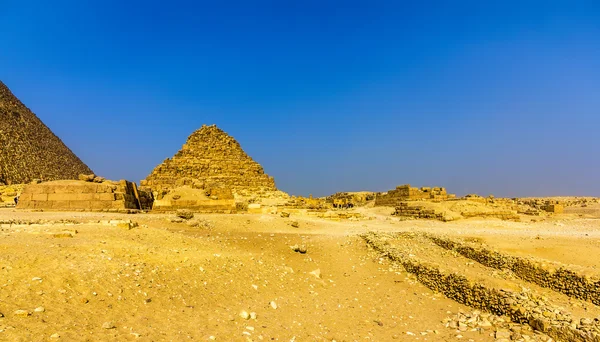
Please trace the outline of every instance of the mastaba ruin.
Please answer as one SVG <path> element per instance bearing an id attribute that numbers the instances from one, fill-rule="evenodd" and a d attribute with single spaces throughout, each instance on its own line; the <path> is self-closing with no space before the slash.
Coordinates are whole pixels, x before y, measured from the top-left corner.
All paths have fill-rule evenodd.
<path id="1" fill-rule="evenodd" d="M 65 179 L 77 179 L 79 174 L 88 174 L 92 173 L 89 167 L 82 162 L 48 127 L 11 92 L 5 84 L 0 81 L 0 184 L 9 184 L 28 183 L 35 179 L 41 179 L 47 181 Z"/>
<path id="2" fill-rule="evenodd" d="M 80 180 L 62 180 L 26 185 L 18 201 L 17 209 L 28 209 L 62 211 L 96 211 L 119 212 L 140 209 L 139 195 L 135 183 L 122 180 L 117 182 L 105 180 L 99 177 L 94 178 L 93 175 L 87 179 L 80 177 Z"/>
<path id="3" fill-rule="evenodd" d="M 266 174 L 261 166 L 246 154 L 237 141 L 215 125 L 205 125 L 190 135 L 180 151 L 156 167 L 148 177 L 140 182 L 141 188 L 149 188 L 155 196 L 154 209 L 159 209 L 169 210 L 181 208 L 189 208 L 197 210 L 235 210 L 234 195 L 246 196 L 250 194 L 257 195 L 278 191 L 275 185 L 274 179 Z"/>
<path id="4" fill-rule="evenodd" d="M 453 194 L 448 194 L 445 188 L 441 187 L 424 187 L 418 188 L 412 187 L 408 184 L 396 186 L 396 189 L 388 191 L 387 193 L 378 194 L 375 198 L 375 206 L 396 206 L 403 201 L 417 201 L 422 200 L 441 201 L 451 199 L 457 197 Z"/>

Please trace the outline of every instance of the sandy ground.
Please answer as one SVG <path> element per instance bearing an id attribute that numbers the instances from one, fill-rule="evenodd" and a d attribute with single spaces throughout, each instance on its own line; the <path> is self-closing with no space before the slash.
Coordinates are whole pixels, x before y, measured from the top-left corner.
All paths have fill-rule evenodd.
<path id="1" fill-rule="evenodd" d="M 71 220 L 77 224 L 4 225 L 0 233 L 0 314 L 0 341 L 129 341 L 179 341 L 183 340 L 264 341 L 456 341 L 459 334 L 466 341 L 494 341 L 490 334 L 470 331 L 460 332 L 444 327 L 443 320 L 461 310 L 471 310 L 427 289 L 402 269 L 390 264 L 369 249 L 356 234 L 368 231 L 425 231 L 453 236 L 477 238 L 509 254 L 528 255 L 576 265 L 595 271 L 599 265 L 600 248 L 600 220 L 567 215 L 536 223 L 473 219 L 446 223 L 434 221 L 399 221 L 378 209 L 369 210 L 370 220 L 337 222 L 310 217 L 281 218 L 275 215 L 246 214 L 228 215 L 195 215 L 207 223 L 206 227 L 193 228 L 183 223 L 170 223 L 167 214 L 116 214 L 27 212 L 0 208 L 0 220 Z M 108 219 L 134 220 L 139 226 L 129 230 L 99 223 Z M 307 254 L 295 253 L 289 246 L 306 244 Z M 73 237 L 59 238 L 57 232 L 72 231 Z M 239 315 L 244 311 L 256 318 L 245 319 Z M 299 221 L 299 228 L 290 227 L 290 220 Z M 18 310 L 26 310 L 24 318 L 14 313 Z"/>

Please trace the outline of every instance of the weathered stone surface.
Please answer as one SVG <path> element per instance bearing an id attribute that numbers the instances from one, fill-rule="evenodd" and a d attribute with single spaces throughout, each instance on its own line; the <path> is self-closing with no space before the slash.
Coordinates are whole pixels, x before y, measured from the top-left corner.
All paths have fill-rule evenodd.
<path id="1" fill-rule="evenodd" d="M 168 190 L 183 186 L 199 189 L 229 188 L 234 191 L 262 191 L 266 190 L 277 191 L 273 178 L 264 173 L 262 166 L 250 158 L 243 150 L 236 140 L 214 125 L 210 126 L 205 125 L 188 137 L 187 141 L 182 148 L 173 158 L 167 159 L 153 170 L 152 173 L 139 185 L 148 187 L 155 191 Z"/>
<path id="2" fill-rule="evenodd" d="M 453 194 L 448 194 L 445 188 L 441 187 L 426 187 L 416 188 L 412 187 L 408 184 L 405 185 L 397 186 L 395 190 L 391 190 L 386 193 L 377 194 L 375 198 L 375 206 L 397 206 L 402 201 L 428 200 L 435 201 L 441 201 L 457 197 Z"/>
<path id="3" fill-rule="evenodd" d="M 107 181 L 100 183 L 76 180 L 60 180 L 58 181 L 46 182 L 38 184 L 30 184 L 25 187 L 19 199 L 17 209 L 37 209 L 61 211 L 77 210 L 98 211 L 112 211 L 131 209 L 139 209 L 139 199 L 135 183 L 122 180 L 118 182 L 111 182 Z"/>
<path id="4" fill-rule="evenodd" d="M 89 174 L 93 172 L 33 113 L 15 97 L 9 89 L 0 80 L 0 184 L 7 184 L 28 183 L 34 179 L 42 179 L 46 181 L 64 179 L 77 179 L 79 174 Z"/>
<path id="5" fill-rule="evenodd" d="M 174 189 L 157 192 L 153 204 L 152 211 L 174 211 L 182 209 L 187 209 L 196 212 L 216 212 L 227 213 L 236 211 L 236 204 L 231 190 L 225 188 L 217 189 L 197 189 L 187 186 L 183 186 Z"/>

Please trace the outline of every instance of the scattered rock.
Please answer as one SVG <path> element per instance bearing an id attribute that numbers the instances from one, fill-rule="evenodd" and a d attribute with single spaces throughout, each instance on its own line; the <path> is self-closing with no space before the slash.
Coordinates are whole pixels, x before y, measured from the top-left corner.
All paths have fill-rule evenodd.
<path id="1" fill-rule="evenodd" d="M 292 221 L 290 224 L 292 227 L 297 228 L 299 227 L 299 222 L 297 221 Z"/>
<path id="2" fill-rule="evenodd" d="M 115 324 L 111 321 L 107 321 L 109 322 L 105 322 L 102 324 L 102 328 L 105 329 L 114 329 L 116 328 Z"/>
<path id="3" fill-rule="evenodd" d="M 96 176 L 93 174 L 86 175 L 84 174 L 80 174 L 78 177 L 79 180 L 89 182 L 93 182 Z"/>
<path id="4" fill-rule="evenodd" d="M 73 238 L 73 234 L 69 232 L 62 232 L 60 233 L 54 233 L 52 236 L 55 238 Z"/>
<path id="5" fill-rule="evenodd" d="M 312 271 L 308 274 L 315 276 L 315 277 L 320 279 L 321 277 L 321 273 L 320 269 L 317 269 Z"/>
<path id="6" fill-rule="evenodd" d="M 31 315 L 31 313 L 29 311 L 25 310 L 16 310 L 14 313 L 15 316 L 20 317 L 27 317 Z"/>
<path id="7" fill-rule="evenodd" d="M 280 216 L 283 218 L 287 218 L 290 217 L 290 213 L 286 212 L 281 212 Z"/>
<path id="8" fill-rule="evenodd" d="M 50 338 L 52 339 L 56 339 L 60 338 L 60 335 L 57 333 L 55 333 L 51 335 Z"/>
<path id="9" fill-rule="evenodd" d="M 106 180 L 105 179 L 104 177 L 96 176 L 95 178 L 94 176 L 93 182 L 98 183 L 102 183 Z"/>
<path id="10" fill-rule="evenodd" d="M 178 210 L 177 211 L 176 216 L 180 218 L 185 220 L 189 220 L 193 218 L 194 216 L 193 212 L 190 211 L 185 209 L 180 209 Z"/>
<path id="11" fill-rule="evenodd" d="M 495 333 L 495 338 L 498 339 L 510 339 L 511 335 L 510 331 L 503 329 L 498 329 Z"/>
<path id="12" fill-rule="evenodd" d="M 239 313 L 240 317 L 246 320 L 250 319 L 250 315 L 247 311 L 243 311 Z"/>
<path id="13" fill-rule="evenodd" d="M 304 245 L 299 245 L 297 244 L 289 247 L 295 252 L 302 253 L 300 254 L 305 254 L 307 251 L 307 247 Z"/>
<path id="14" fill-rule="evenodd" d="M 35 312 L 42 313 L 40 312 L 45 312 L 45 308 L 40 306 L 40 307 L 35 308 L 34 311 Z"/>
<path id="15" fill-rule="evenodd" d="M 273 309 L 277 309 L 278 308 L 277 304 L 273 301 L 272 302 L 271 300 L 270 305 Z"/>

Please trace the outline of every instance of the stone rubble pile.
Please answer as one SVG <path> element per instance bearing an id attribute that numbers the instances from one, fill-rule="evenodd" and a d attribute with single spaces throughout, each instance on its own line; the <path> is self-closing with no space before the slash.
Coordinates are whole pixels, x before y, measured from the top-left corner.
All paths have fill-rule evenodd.
<path id="1" fill-rule="evenodd" d="M 369 246 L 394 262 L 400 263 L 406 271 L 415 275 L 421 283 L 433 290 L 442 293 L 447 297 L 465 305 L 501 316 L 506 316 L 513 322 L 525 324 L 529 324 L 532 328 L 557 340 L 572 341 L 591 341 L 600 342 L 600 320 L 582 319 L 576 323 L 569 313 L 548 303 L 544 298 L 538 298 L 525 291 L 518 293 L 489 287 L 475 280 L 456 273 L 447 273 L 441 270 L 438 265 L 422 261 L 411 254 L 391 246 L 388 240 L 396 238 L 393 234 L 386 234 L 370 232 L 361 236 Z"/>

